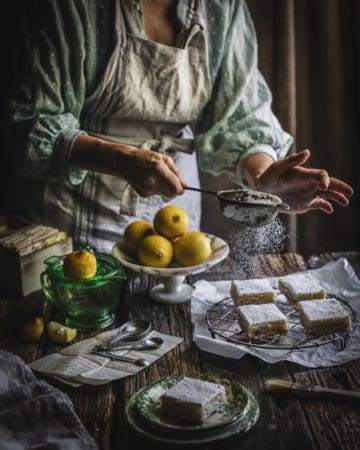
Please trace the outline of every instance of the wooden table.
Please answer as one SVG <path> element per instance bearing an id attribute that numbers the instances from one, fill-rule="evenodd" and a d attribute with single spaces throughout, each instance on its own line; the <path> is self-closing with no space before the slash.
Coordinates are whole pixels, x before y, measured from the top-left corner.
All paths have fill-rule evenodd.
<path id="1" fill-rule="evenodd" d="M 290 449 L 294 448 L 311 449 L 360 449 L 360 414 L 359 405 L 286 397 L 280 398 L 263 393 L 262 388 L 264 379 L 277 378 L 307 383 L 316 383 L 336 388 L 360 389 L 360 360 L 332 368 L 309 369 L 292 363 L 284 362 L 268 364 L 252 356 L 246 356 L 240 360 L 228 359 L 199 351 L 193 342 L 189 303 L 172 306 L 158 304 L 150 301 L 147 294 L 148 290 L 155 282 L 154 278 L 141 274 L 128 273 L 129 277 L 122 287 L 121 300 L 117 322 L 117 326 L 130 316 L 143 318 L 151 320 L 153 328 L 165 333 L 184 337 L 182 344 L 134 377 L 97 387 L 86 386 L 75 389 L 50 378 L 46 379 L 69 395 L 79 416 L 102 450 L 113 449 L 155 448 L 154 444 L 135 434 L 126 423 L 123 407 L 130 396 L 143 386 L 170 374 L 187 374 L 214 371 L 220 374 L 232 375 L 255 394 L 260 405 L 260 417 L 255 426 L 246 434 L 234 439 L 200 447 L 215 449 L 251 449 Z M 44 299 L 40 292 L 23 299 L 4 298 L 0 299 L 0 347 L 21 356 L 25 362 L 30 362 L 44 355 L 61 349 L 43 336 L 39 344 L 24 345 L 16 336 L 15 330 L 19 319 L 27 315 L 39 315 L 47 319 L 57 319 L 56 312 Z M 297 254 L 254 256 L 242 268 L 244 277 L 278 275 L 308 269 L 307 264 L 303 257 Z M 231 277 L 231 259 L 228 259 L 211 270 L 191 278 L 190 283 L 200 278 L 211 280 Z M 351 255 L 354 267 L 359 268 L 360 258 L 358 252 Z M 79 333 L 78 340 L 91 336 L 95 333 Z M 161 446 L 161 448 L 175 448 L 172 446 Z"/>

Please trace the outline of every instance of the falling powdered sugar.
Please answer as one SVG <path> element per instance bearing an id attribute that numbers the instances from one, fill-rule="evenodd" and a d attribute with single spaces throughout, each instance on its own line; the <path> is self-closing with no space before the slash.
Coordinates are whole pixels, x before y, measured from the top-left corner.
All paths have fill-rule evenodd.
<path id="1" fill-rule="evenodd" d="M 245 204 L 241 205 L 229 204 L 224 207 L 223 211 L 223 215 L 227 218 L 242 224 L 249 226 L 258 226 L 263 225 L 270 221 L 277 213 L 276 208 L 270 206 L 262 205 L 247 205 Z"/>
<path id="2" fill-rule="evenodd" d="M 286 226 L 280 218 L 276 218 L 262 226 L 246 226 L 232 222 L 227 235 L 227 240 L 230 247 L 230 252 L 231 270 L 233 279 L 256 278 L 256 267 L 252 266 L 251 260 L 251 256 L 257 255 L 274 254 L 281 253 L 285 246 L 288 234 Z"/>

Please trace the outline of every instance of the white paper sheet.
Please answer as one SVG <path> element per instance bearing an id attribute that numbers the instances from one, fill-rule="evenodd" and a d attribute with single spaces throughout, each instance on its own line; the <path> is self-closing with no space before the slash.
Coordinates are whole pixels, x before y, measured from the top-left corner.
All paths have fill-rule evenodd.
<path id="1" fill-rule="evenodd" d="M 54 377 L 65 383 L 75 386 L 79 386 L 83 384 L 98 385 L 103 384 L 135 374 L 144 368 L 128 362 L 118 361 L 114 361 L 107 357 L 91 354 L 92 349 L 98 344 L 108 338 L 117 333 L 117 329 L 85 340 L 64 348 L 58 353 L 51 354 L 38 359 L 29 365 L 34 370 Z M 152 331 L 148 337 L 159 337 L 163 339 L 163 344 L 156 350 L 130 350 L 113 351 L 115 355 L 125 354 L 132 359 L 144 358 L 151 364 L 182 342 L 184 338 L 162 334 L 156 331 Z M 136 340 L 130 343 L 135 344 Z"/>

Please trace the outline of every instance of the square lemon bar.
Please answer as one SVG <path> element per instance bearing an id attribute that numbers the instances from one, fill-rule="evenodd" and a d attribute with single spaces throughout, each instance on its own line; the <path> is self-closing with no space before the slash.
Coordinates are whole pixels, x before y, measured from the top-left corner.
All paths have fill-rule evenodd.
<path id="1" fill-rule="evenodd" d="M 252 279 L 250 280 L 232 280 L 230 289 L 230 293 L 236 306 L 244 305 L 249 304 L 254 304 L 273 303 L 275 299 L 275 294 L 268 279 Z"/>
<path id="2" fill-rule="evenodd" d="M 317 335 L 329 334 L 332 333 L 349 331 L 351 324 L 351 318 L 337 300 L 333 298 L 327 298 L 329 299 L 300 301 L 298 304 L 298 309 L 301 323 L 302 323 L 307 333 Z"/>
<path id="3" fill-rule="evenodd" d="M 183 379 L 163 393 L 160 397 L 160 412 L 163 417 L 177 423 L 202 423 L 206 421 L 212 413 L 220 409 L 226 403 L 226 392 L 224 387 L 220 384 L 192 378 L 188 377 L 184 377 Z"/>
<path id="4" fill-rule="evenodd" d="M 298 273 L 278 279 L 278 287 L 281 293 L 283 293 L 291 304 L 296 308 L 298 302 L 303 300 L 322 299 L 326 298 L 326 292 L 320 284 L 310 273 L 305 274 Z"/>
<path id="5" fill-rule="evenodd" d="M 256 339 L 261 337 L 280 334 L 280 335 L 287 334 L 288 330 L 288 321 L 286 317 L 274 303 L 262 304 L 242 305 L 237 307 L 238 320 L 242 329 L 246 334 L 249 339 Z"/>

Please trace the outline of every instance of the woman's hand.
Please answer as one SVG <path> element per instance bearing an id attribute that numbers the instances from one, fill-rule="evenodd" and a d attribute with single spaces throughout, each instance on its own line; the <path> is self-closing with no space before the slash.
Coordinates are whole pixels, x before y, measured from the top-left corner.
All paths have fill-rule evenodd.
<path id="1" fill-rule="evenodd" d="M 330 177 L 326 171 L 322 169 L 306 168 L 301 166 L 310 158 L 310 150 L 303 150 L 305 151 L 290 155 L 281 160 L 273 162 L 263 171 L 255 176 L 252 181 L 255 189 L 277 195 L 291 208 L 288 212 L 295 213 L 304 213 L 312 209 L 318 209 L 330 214 L 334 211 L 332 203 L 336 203 L 342 206 L 346 206 L 350 203 L 348 199 L 353 193 L 352 188 L 344 182 L 336 178 Z"/>
<path id="2" fill-rule="evenodd" d="M 171 198 L 182 193 L 186 183 L 173 161 L 169 156 L 159 153 L 147 150 L 136 148 L 129 152 L 122 162 L 122 175 L 139 194 L 144 197 L 152 195 L 160 195 L 167 198 Z"/>
<path id="3" fill-rule="evenodd" d="M 71 158 L 71 164 L 73 168 L 90 170 L 124 178 L 141 196 L 160 195 L 167 198 L 171 198 L 182 193 L 186 183 L 173 161 L 169 156 L 149 150 L 147 150 L 123 144 L 106 141 L 97 137 L 85 135 L 80 135 L 75 141 L 72 149 Z"/>

